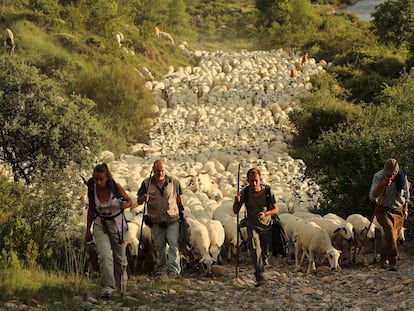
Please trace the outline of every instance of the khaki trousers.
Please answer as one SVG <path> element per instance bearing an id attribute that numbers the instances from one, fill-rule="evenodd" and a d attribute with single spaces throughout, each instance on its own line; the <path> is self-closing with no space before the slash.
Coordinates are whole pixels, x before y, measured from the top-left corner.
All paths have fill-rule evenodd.
<path id="1" fill-rule="evenodd" d="M 111 232 L 105 233 L 102 226 L 94 224 L 93 233 L 96 245 L 98 256 L 98 260 L 100 272 L 101 284 L 103 288 L 103 292 L 111 294 L 120 283 L 122 254 L 122 246 L 119 242 L 118 234 Z M 127 259 L 125 255 L 123 264 L 127 267 Z M 128 278 L 125 275 L 125 280 Z M 123 247 L 125 247 L 124 243 Z"/>
<path id="2" fill-rule="evenodd" d="M 376 216 L 378 221 L 383 228 L 384 232 L 384 243 L 383 248 L 381 252 L 381 262 L 385 262 L 388 260 L 390 264 L 396 264 L 399 257 L 399 254 L 397 244 L 397 239 L 400 231 L 404 224 L 404 220 L 402 211 L 402 207 L 398 208 L 394 210 L 390 210 L 386 209 L 379 205 L 376 209 Z"/>

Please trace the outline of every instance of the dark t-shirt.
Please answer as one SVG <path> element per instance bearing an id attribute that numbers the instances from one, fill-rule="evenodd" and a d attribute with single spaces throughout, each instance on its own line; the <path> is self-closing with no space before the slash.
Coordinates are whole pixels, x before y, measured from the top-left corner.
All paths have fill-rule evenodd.
<path id="1" fill-rule="evenodd" d="M 258 219 L 258 213 L 273 209 L 273 206 L 276 202 L 274 194 L 270 189 L 270 199 L 269 206 L 267 206 L 267 203 L 265 187 L 263 185 L 261 191 L 258 195 L 251 193 L 249 185 L 242 190 L 240 205 L 246 205 L 247 216 L 247 226 L 261 230 L 267 229 L 271 226 L 272 222 L 271 216 L 267 216 L 261 220 Z M 244 191 L 248 191 L 247 204 L 245 202 Z"/>

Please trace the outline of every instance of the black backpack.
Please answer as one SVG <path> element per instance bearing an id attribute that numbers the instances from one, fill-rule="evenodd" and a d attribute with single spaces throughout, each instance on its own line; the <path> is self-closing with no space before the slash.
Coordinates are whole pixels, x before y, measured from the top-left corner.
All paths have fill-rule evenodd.
<path id="1" fill-rule="evenodd" d="M 270 246 L 272 251 L 272 256 L 279 256 L 286 257 L 288 253 L 288 239 L 279 217 L 277 214 L 271 216 L 272 218 L 272 241 Z M 271 204 L 271 189 L 269 185 L 264 185 L 265 189 L 266 197 L 266 204 L 268 208 Z M 249 186 L 246 186 L 243 190 L 243 199 L 245 206 L 248 200 L 248 196 Z"/>

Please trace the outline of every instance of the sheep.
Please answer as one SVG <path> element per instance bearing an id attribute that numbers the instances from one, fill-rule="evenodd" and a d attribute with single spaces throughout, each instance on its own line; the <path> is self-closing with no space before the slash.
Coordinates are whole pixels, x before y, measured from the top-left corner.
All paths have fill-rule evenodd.
<path id="1" fill-rule="evenodd" d="M 230 216 L 224 219 L 223 225 L 225 232 L 225 240 L 223 245 L 223 249 L 226 253 L 225 259 L 226 258 L 228 262 L 231 262 L 232 258 L 236 255 L 238 245 L 237 244 L 237 235 L 239 234 L 237 228 L 237 218 L 233 216 Z M 239 240 L 239 243 L 241 243 L 241 240 Z"/>
<path id="2" fill-rule="evenodd" d="M 224 228 L 220 221 L 216 220 L 208 220 L 205 225 L 206 225 L 209 234 L 210 240 L 210 244 L 209 251 L 214 262 L 218 263 L 222 245 L 223 245 L 225 238 L 225 233 Z"/>
<path id="3" fill-rule="evenodd" d="M 128 263 L 129 269 L 133 272 L 135 272 L 135 269 L 137 265 L 138 257 L 139 240 L 138 239 L 139 232 L 139 228 L 138 224 L 130 222 L 127 226 L 128 230 L 125 232 L 124 241 L 125 245 L 127 249 Z"/>
<path id="4" fill-rule="evenodd" d="M 115 35 L 117 42 L 120 48 L 122 47 L 122 43 L 124 42 L 124 36 L 122 32 L 117 32 Z"/>
<path id="5" fill-rule="evenodd" d="M 315 218 L 306 221 L 312 221 L 314 222 L 327 231 L 331 239 L 333 245 L 337 248 L 342 250 L 344 242 L 346 245 L 347 257 L 349 262 L 351 261 L 350 246 L 354 238 L 353 233 L 353 229 L 352 224 L 328 218 Z"/>
<path id="6" fill-rule="evenodd" d="M 190 233 L 191 231 L 190 239 L 192 248 L 192 252 L 194 257 L 200 264 L 204 264 L 206 267 L 206 273 L 209 274 L 211 273 L 211 268 L 213 263 L 213 259 L 209 253 L 210 242 L 209 233 L 207 227 L 203 224 L 193 218 L 187 218 L 187 221 L 190 227 Z"/>
<path id="7" fill-rule="evenodd" d="M 331 240 L 327 231 L 313 222 L 308 222 L 300 226 L 297 231 L 296 256 L 296 269 L 299 269 L 303 259 L 304 255 L 307 255 L 309 262 L 307 273 L 308 274 L 316 270 L 315 259 L 327 258 L 331 269 L 340 269 L 339 263 L 339 259 L 341 252 L 332 246 Z M 303 251 L 302 259 L 300 265 L 298 259 L 300 250 Z"/>
<path id="8" fill-rule="evenodd" d="M 14 36 L 13 32 L 8 28 L 7 28 L 3 31 L 3 35 L 4 47 L 6 50 L 10 50 L 10 52 L 14 52 L 15 47 Z"/>
<path id="9" fill-rule="evenodd" d="M 312 219 L 317 218 L 322 218 L 322 216 L 321 215 L 309 212 L 299 211 L 301 212 L 294 212 L 293 215 L 304 220 Z"/>
<path id="10" fill-rule="evenodd" d="M 160 28 L 156 26 L 155 28 L 155 32 L 157 37 L 160 37 L 168 41 L 174 45 L 175 44 L 173 39 L 171 35 L 168 33 L 164 32 L 159 29 Z"/>
<path id="11" fill-rule="evenodd" d="M 297 237 L 297 228 L 305 222 L 300 218 L 288 213 L 282 213 L 284 214 L 279 214 L 279 217 L 281 221 L 283 227 L 288 238 L 289 247 L 292 251 L 291 255 L 291 259 L 293 259 L 294 255 L 294 251 Z"/>
<path id="12" fill-rule="evenodd" d="M 131 255 L 131 261 L 130 268 L 132 272 L 136 272 L 140 270 L 145 272 L 149 272 L 153 270 L 156 260 L 156 249 L 152 238 L 152 234 L 151 230 L 142 220 L 142 212 L 135 215 L 126 209 L 125 211 L 124 211 L 128 226 L 128 230 L 127 235 L 132 243 L 127 243 L 128 249 Z M 142 237 L 141 234 L 141 224 L 143 224 L 142 231 Z"/>
<path id="13" fill-rule="evenodd" d="M 365 252 L 365 243 L 366 239 L 375 240 L 375 224 L 370 222 L 368 218 L 359 214 L 352 214 L 347 217 L 346 221 L 353 225 L 354 233 L 354 244 L 355 246 L 353 255 L 352 260 L 355 264 L 357 251 L 361 251 L 363 256 L 362 261 L 363 265 L 366 266 L 368 265 Z"/>

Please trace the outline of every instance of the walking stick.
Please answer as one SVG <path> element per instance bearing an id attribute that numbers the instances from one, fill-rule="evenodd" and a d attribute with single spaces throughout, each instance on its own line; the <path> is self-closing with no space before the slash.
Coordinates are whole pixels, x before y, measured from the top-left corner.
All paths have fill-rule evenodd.
<path id="1" fill-rule="evenodd" d="M 121 261 L 120 282 L 120 288 L 121 298 L 126 293 L 127 279 L 126 264 L 125 266 L 124 262 L 126 259 L 126 246 L 124 240 L 124 222 L 125 218 L 124 214 L 124 210 L 122 209 L 121 215 L 122 219 L 121 224 L 121 242 L 120 240 L 121 248 Z"/>
<path id="2" fill-rule="evenodd" d="M 239 232 L 240 228 L 239 219 L 239 210 L 238 208 L 236 220 L 237 222 L 237 234 L 236 245 L 237 243 L 236 250 L 236 273 L 235 277 L 238 278 L 239 276 L 239 252 L 240 248 L 239 243 Z M 237 196 L 240 196 L 240 189 L 239 191 L 240 183 L 240 164 L 239 162 L 238 168 L 237 187 Z"/>
<path id="3" fill-rule="evenodd" d="M 366 231 L 363 239 L 361 243 L 361 248 L 365 245 L 367 236 L 377 212 L 378 207 L 381 206 L 384 199 L 384 197 L 385 191 L 388 186 L 388 184 L 383 190 L 381 196 L 380 201 L 375 205 L 373 214 L 370 220 L 369 226 L 368 227 Z M 399 155 L 393 167 L 393 171 L 394 171 L 399 161 L 400 157 L 400 155 Z M 357 256 L 359 253 L 360 247 L 358 250 L 354 252 Z M 354 257 L 356 257 L 355 255 Z"/>
<path id="4" fill-rule="evenodd" d="M 147 198 L 144 203 L 144 206 L 142 219 L 141 223 L 139 239 L 138 248 L 138 261 L 139 259 L 140 271 L 142 267 L 142 256 L 143 258 L 142 251 L 144 251 L 140 248 L 142 248 L 142 238 L 143 232 L 144 218 L 146 213 L 147 203 Z M 149 180 L 147 187 L 147 191 L 146 193 L 148 199 L 149 191 L 149 186 L 151 182 L 152 175 L 152 171 L 151 169 L 150 175 L 148 180 Z"/>

